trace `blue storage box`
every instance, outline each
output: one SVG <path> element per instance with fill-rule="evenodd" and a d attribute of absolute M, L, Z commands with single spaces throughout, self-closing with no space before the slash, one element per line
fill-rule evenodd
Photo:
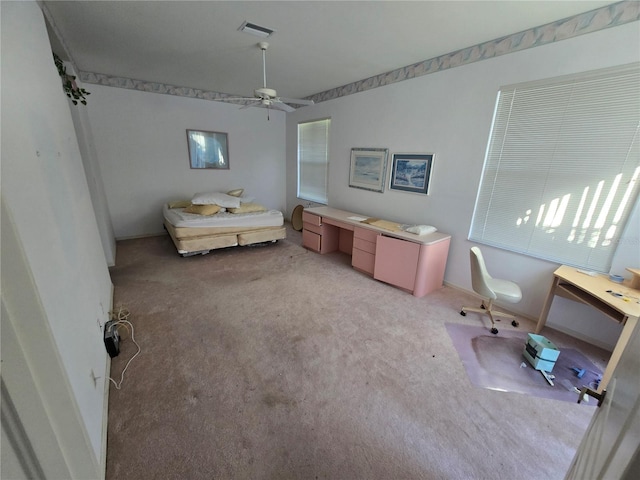
<path fill-rule="evenodd" d="M 536 370 L 542 370 L 546 372 L 551 372 L 560 353 L 557 347 L 550 341 L 543 336 L 535 334 L 529 333 L 527 341 L 523 355 Z"/>

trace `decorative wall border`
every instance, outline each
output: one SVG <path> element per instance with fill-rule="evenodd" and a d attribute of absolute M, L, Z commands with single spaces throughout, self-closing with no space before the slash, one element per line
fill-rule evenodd
<path fill-rule="evenodd" d="M 564 19 L 433 58 L 309 96 L 308 99 L 318 103 L 452 68 L 544 45 L 609 28 L 640 20 L 640 2 L 636 0 L 627 0 Z M 210 91 L 114 76 L 105 74 L 80 71 L 78 75 L 82 82 L 121 88 L 207 100 L 229 102 L 223 99 L 235 96 L 219 92 Z M 241 105 L 248 102 L 233 101 L 233 103 Z"/>
<path fill-rule="evenodd" d="M 214 101 L 222 101 L 229 103 L 240 105 L 245 105 L 254 101 L 232 100 L 224 100 L 238 96 L 213 91 L 209 91 L 188 87 L 171 85 L 108 75 L 104 74 L 80 71 L 79 77 L 82 82 L 87 83 L 134 90 L 170 95 Z"/>

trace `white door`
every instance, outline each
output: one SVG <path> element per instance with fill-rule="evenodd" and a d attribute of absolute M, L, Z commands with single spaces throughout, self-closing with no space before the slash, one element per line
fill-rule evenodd
<path fill-rule="evenodd" d="M 635 471 L 638 467 L 637 457 L 640 453 L 640 329 L 637 324 L 634 330 L 607 387 L 607 393 L 601 407 L 597 409 L 567 473 L 565 480 L 600 479 L 623 479 L 640 478 Z"/>

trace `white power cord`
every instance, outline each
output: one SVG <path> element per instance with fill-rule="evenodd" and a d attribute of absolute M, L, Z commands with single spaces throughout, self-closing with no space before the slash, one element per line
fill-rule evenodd
<path fill-rule="evenodd" d="M 131 357 L 125 366 L 121 374 L 120 380 L 118 383 L 109 376 L 109 380 L 114 384 L 115 388 L 119 390 L 123 381 L 125 373 L 130 364 L 137 355 L 141 352 L 141 348 L 134 338 L 134 327 L 127 319 L 130 315 L 129 311 L 120 306 L 116 317 L 117 321 L 113 322 L 117 329 L 117 325 L 124 325 L 130 333 L 131 339 L 137 348 L 137 352 Z M 131 328 L 129 331 L 129 326 Z"/>

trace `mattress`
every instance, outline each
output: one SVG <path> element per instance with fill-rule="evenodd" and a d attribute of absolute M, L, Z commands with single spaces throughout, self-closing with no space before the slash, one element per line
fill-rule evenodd
<path fill-rule="evenodd" d="M 236 214 L 222 212 L 209 216 L 185 213 L 181 208 L 169 209 L 167 204 L 163 206 L 164 224 L 180 255 L 185 256 L 208 253 L 210 250 L 235 246 L 240 246 L 271 242 L 286 238 L 286 230 L 282 213 L 276 210 L 254 213 Z"/>
<path fill-rule="evenodd" d="M 234 214 L 227 212 L 220 212 L 214 215 L 208 216 L 186 213 L 180 208 L 169 209 L 166 203 L 163 208 L 163 215 L 166 221 L 177 227 L 192 227 L 196 228 L 219 227 L 241 228 L 246 227 L 254 228 L 257 227 L 271 227 L 282 226 L 284 223 L 283 213 L 277 210 L 270 210 L 263 212 L 254 212 L 250 213 Z"/>

